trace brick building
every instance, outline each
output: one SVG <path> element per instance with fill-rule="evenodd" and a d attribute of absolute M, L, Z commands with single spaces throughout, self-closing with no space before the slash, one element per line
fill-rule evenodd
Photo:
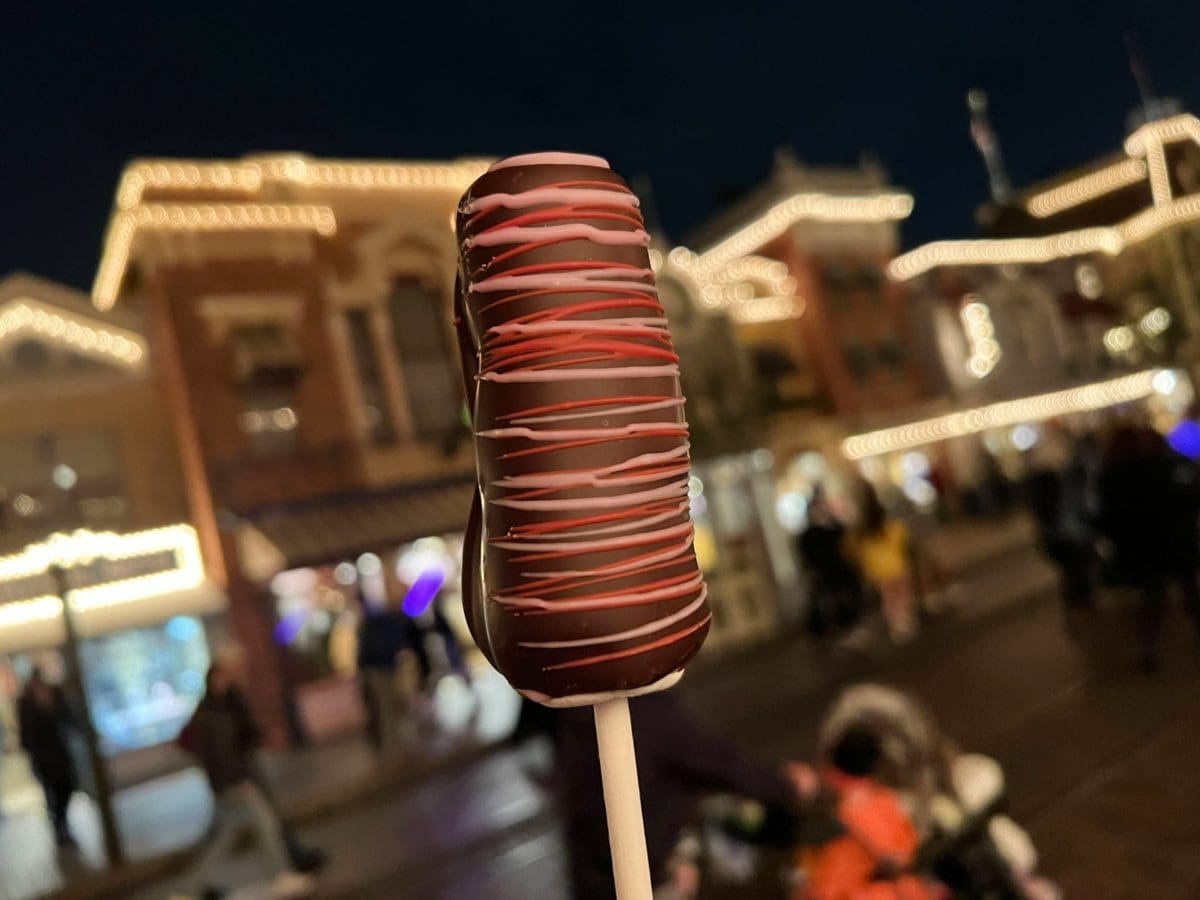
<path fill-rule="evenodd" d="M 662 271 L 689 286 L 704 307 L 729 314 L 738 342 L 748 351 L 762 413 L 756 435 L 771 483 L 760 503 L 760 521 L 785 530 L 772 556 L 781 583 L 796 582 L 786 535 L 804 528 L 806 505 L 818 483 L 849 507 L 856 486 L 836 447 L 848 429 L 879 414 L 919 401 L 925 390 L 913 353 L 903 290 L 885 277 L 886 267 L 899 248 L 898 226 L 912 211 L 912 196 L 890 186 L 883 168 L 870 163 L 844 169 L 805 166 L 781 152 L 770 177 L 695 231 L 688 244 L 665 255 Z"/>
<path fill-rule="evenodd" d="M 355 596 L 379 590 L 402 549 L 423 538 L 437 542 L 445 566 L 457 564 L 443 537 L 461 529 L 469 502 L 473 458 L 466 430 L 449 310 L 457 253 L 450 221 L 460 192 L 485 166 L 476 160 L 441 163 L 341 162 L 287 155 L 228 161 L 136 161 L 121 178 L 93 294 L 96 307 L 137 311 L 150 323 L 151 350 L 164 380 L 192 513 L 213 579 L 227 588 L 234 631 L 249 650 L 255 705 L 278 739 L 284 732 L 285 710 L 299 706 L 300 722 L 315 731 L 340 724 L 315 721 L 317 708 L 331 709 L 312 686 L 351 662 L 337 654 L 355 619 Z"/>
<path fill-rule="evenodd" d="M 702 284 L 711 305 L 729 307 L 741 339 L 754 351 L 760 375 L 769 383 L 769 401 L 774 410 L 801 409 L 853 417 L 922 397 L 919 374 L 910 357 L 903 294 L 884 274 L 899 245 L 898 225 L 912 210 L 912 197 L 889 186 L 885 172 L 875 163 L 844 169 L 808 167 L 781 152 L 770 177 L 698 229 L 674 258 Z"/>

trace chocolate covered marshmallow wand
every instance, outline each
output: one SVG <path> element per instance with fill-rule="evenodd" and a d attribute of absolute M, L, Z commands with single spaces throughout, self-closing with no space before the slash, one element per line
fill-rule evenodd
<path fill-rule="evenodd" d="M 578 154 L 544 153 L 502 159 L 481 176 L 465 193 L 457 215 L 460 256 L 455 319 L 475 438 L 479 486 L 469 522 L 464 554 L 464 604 L 472 634 L 486 656 L 520 693 L 551 707 L 594 705 L 617 894 L 623 900 L 650 898 L 651 892 L 627 698 L 672 686 L 704 640 L 711 616 L 695 554 L 688 502 L 689 450 L 677 360 L 649 265 L 647 235 L 636 197 L 602 158 Z"/>

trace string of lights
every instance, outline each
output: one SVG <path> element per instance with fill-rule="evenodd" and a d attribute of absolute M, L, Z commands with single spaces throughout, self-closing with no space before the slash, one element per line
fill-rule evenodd
<path fill-rule="evenodd" d="M 998 402 L 890 428 L 876 430 L 847 438 L 842 444 L 843 455 L 852 460 L 856 460 L 984 431 L 993 428 L 1043 420 L 1069 414 L 1094 410 L 1147 397 L 1156 392 L 1156 378 L 1169 370 L 1153 369 L 1133 374 L 1074 388 L 1008 401 Z"/>
<path fill-rule="evenodd" d="M 960 311 L 960 316 L 968 340 L 970 353 L 966 366 L 970 374 L 977 378 L 982 379 L 992 372 L 1002 356 L 1001 348 L 995 337 L 995 331 L 988 305 L 975 294 L 969 294 L 964 299 L 964 303 Z"/>
<path fill-rule="evenodd" d="M 116 605 L 197 588 L 204 583 L 205 575 L 197 536 L 192 526 L 179 524 L 138 532 L 123 534 L 83 530 L 57 535 L 20 553 L 0 558 L 0 582 L 24 579 L 43 573 L 51 566 L 70 568 L 102 558 L 115 561 L 163 553 L 173 553 L 176 565 L 165 571 L 118 580 L 71 590 L 67 598 L 75 609 L 84 610 Z M 59 598 L 43 596 L 0 604 L 0 626 L 16 626 L 55 617 L 62 612 Z"/>
<path fill-rule="evenodd" d="M 1041 263 L 1095 253 L 1117 255 L 1127 247 L 1143 241 L 1172 226 L 1200 220 L 1200 195 L 1192 195 L 1143 211 L 1117 225 L 1086 228 L 1038 238 L 1025 238 L 939 241 L 928 244 L 897 257 L 888 266 L 888 275 L 896 281 L 906 281 L 940 266 L 991 265 Z"/>
<path fill-rule="evenodd" d="M 1098 198 L 1112 191 L 1126 187 L 1146 178 L 1148 170 L 1145 162 L 1140 159 L 1128 159 L 1034 195 L 1027 200 L 1026 207 L 1030 214 L 1038 218 L 1045 218 Z"/>
<path fill-rule="evenodd" d="M 782 234 L 795 223 L 804 220 L 827 222 L 882 222 L 903 220 L 911 214 L 914 200 L 909 193 L 889 192 L 860 196 L 836 195 L 820 192 L 802 192 L 793 195 L 771 207 L 763 214 L 726 237 L 696 258 L 695 264 L 701 272 L 711 273 L 724 268 Z"/>
<path fill-rule="evenodd" d="M 836 195 L 818 192 L 799 192 L 788 197 L 724 238 L 704 253 L 698 254 L 684 247 L 675 247 L 665 257 L 652 255 L 652 266 L 684 279 L 695 289 L 702 304 L 711 309 L 727 309 L 735 320 L 743 323 L 793 319 L 803 314 L 804 300 L 796 296 L 797 280 L 789 274 L 787 263 L 758 255 L 753 252 L 801 220 L 830 222 L 882 222 L 903 219 L 912 212 L 913 200 L 910 194 L 893 192 L 864 195 Z"/>
<path fill-rule="evenodd" d="M 84 318 L 73 316 L 31 298 L 22 297 L 9 302 L 0 313 L 0 343 L 26 332 L 43 335 L 62 342 L 88 355 L 112 359 L 128 367 L 140 366 L 145 363 L 146 346 L 141 334 L 107 325 L 102 327 Z"/>
<path fill-rule="evenodd" d="M 1200 219 L 1200 193 L 1174 199 L 1163 144 L 1188 139 L 1200 144 L 1200 119 L 1187 113 L 1143 125 L 1126 140 L 1123 148 L 1130 159 L 1032 196 L 1025 205 L 1032 215 L 1043 218 L 1149 177 L 1153 206 L 1116 225 L 1075 230 L 1038 238 L 938 241 L 919 247 L 894 259 L 887 269 L 891 278 L 903 282 L 940 266 L 1040 263 L 1098 252 L 1113 255 L 1172 226 Z"/>
<path fill-rule="evenodd" d="M 244 203 L 240 204 L 156 204 L 144 205 L 117 214 L 111 223 L 92 293 L 93 304 L 100 309 L 109 309 L 114 305 L 136 236 L 141 230 L 186 231 L 299 230 L 326 236 L 336 233 L 336 220 L 332 208 L 317 205 Z"/>
<path fill-rule="evenodd" d="M 142 229 L 216 231 L 309 229 L 324 237 L 337 232 L 334 212 L 329 206 L 254 202 L 220 203 L 142 203 L 147 191 L 174 192 L 217 192 L 239 194 L 238 200 L 251 200 L 273 182 L 314 189 L 397 190 L 432 190 L 459 193 L 490 165 L 488 160 L 468 159 L 448 163 L 318 160 L 292 154 L 257 157 L 234 161 L 144 160 L 132 163 L 121 176 L 116 199 L 117 212 L 111 221 L 92 293 L 94 305 L 103 310 L 113 307 L 137 236 Z"/>
<path fill-rule="evenodd" d="M 140 204 L 146 191 L 223 191 L 254 194 L 270 182 L 287 182 L 313 188 L 403 189 L 464 189 L 488 167 L 490 160 L 469 159 L 446 163 L 410 163 L 375 161 L 315 160 L 301 155 L 285 154 L 224 161 L 140 160 L 132 163 L 122 175 L 117 194 L 117 206 L 130 211 Z"/>
<path fill-rule="evenodd" d="M 729 314 L 735 321 L 741 323 L 753 323 L 796 319 L 802 315 L 804 306 L 802 298 L 794 297 L 780 297 L 776 298 L 758 298 L 733 306 Z"/>
<path fill-rule="evenodd" d="M 1169 143 L 1187 139 L 1200 143 L 1200 120 L 1193 115 L 1185 113 L 1150 122 L 1138 128 L 1124 141 L 1124 151 L 1131 157 L 1147 154 L 1151 146 L 1155 144 Z"/>

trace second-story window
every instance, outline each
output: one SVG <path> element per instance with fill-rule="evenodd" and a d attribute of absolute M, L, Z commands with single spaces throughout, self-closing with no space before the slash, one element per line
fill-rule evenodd
<path fill-rule="evenodd" d="M 38 530 L 45 532 L 86 527 L 97 529 L 125 528 L 130 510 L 124 488 L 119 451 L 114 436 L 104 429 L 80 429 L 59 433 L 7 437 L 0 441 L 0 532 L 5 534 Z"/>
<path fill-rule="evenodd" d="M 261 323 L 236 327 L 230 333 L 234 372 L 241 399 L 239 424 L 255 454 L 272 455 L 288 452 L 295 448 L 298 419 L 294 404 L 297 390 L 302 373 L 302 361 L 300 349 L 291 331 L 278 323 Z"/>
<path fill-rule="evenodd" d="M 397 282 L 389 301 L 389 307 L 395 343 L 410 410 L 414 437 L 421 440 L 444 441 L 462 425 L 462 410 L 457 363 L 451 355 L 444 319 L 444 308 L 440 296 L 412 280 Z"/>
<path fill-rule="evenodd" d="M 390 443 L 395 439 L 396 433 L 384 386 L 381 364 L 371 329 L 370 313 L 362 308 L 347 312 L 346 317 L 356 373 L 370 440 L 378 445 Z"/>

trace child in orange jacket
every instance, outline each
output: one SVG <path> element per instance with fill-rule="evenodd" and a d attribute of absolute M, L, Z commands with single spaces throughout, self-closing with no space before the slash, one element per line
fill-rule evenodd
<path fill-rule="evenodd" d="M 947 895 L 943 890 L 918 876 L 904 871 L 914 862 L 921 839 L 897 793 L 872 778 L 883 753 L 879 736 L 864 728 L 849 729 L 833 748 L 823 776 L 826 788 L 834 794 L 836 817 L 844 833 L 816 849 L 802 852 L 801 861 L 807 877 L 795 900 L 939 900 Z"/>

